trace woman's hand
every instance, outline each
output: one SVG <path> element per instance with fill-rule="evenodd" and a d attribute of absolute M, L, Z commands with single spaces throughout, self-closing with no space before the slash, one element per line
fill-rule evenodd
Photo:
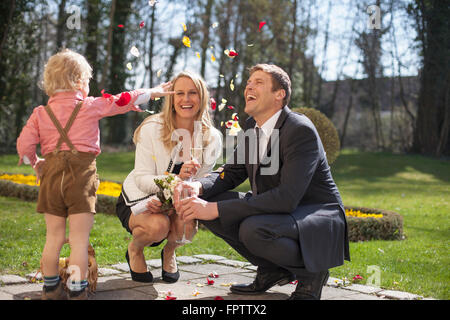
<path fill-rule="evenodd" d="M 144 212 L 147 213 L 152 213 L 150 214 L 158 213 L 162 213 L 161 208 L 162 204 L 159 200 L 155 199 L 153 199 L 147 202 L 147 211 Z"/>
<path fill-rule="evenodd" d="M 160 84 L 156 87 L 151 89 L 151 99 L 158 98 L 165 96 L 167 96 L 175 93 L 175 91 L 168 91 L 172 88 L 173 84 L 171 81 Z"/>
<path fill-rule="evenodd" d="M 201 166 L 197 160 L 195 159 L 188 161 L 183 164 L 180 170 L 179 176 L 181 180 L 186 180 L 196 175 L 196 174 Z"/>

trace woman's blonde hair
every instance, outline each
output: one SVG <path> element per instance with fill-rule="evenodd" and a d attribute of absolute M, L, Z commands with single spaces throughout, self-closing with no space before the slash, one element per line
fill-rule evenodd
<path fill-rule="evenodd" d="M 176 81 L 180 78 L 185 77 L 192 80 L 198 92 L 200 99 L 200 106 L 199 111 L 194 121 L 201 121 L 202 123 L 203 144 L 205 148 L 210 138 L 210 129 L 214 127 L 209 113 L 209 92 L 206 84 L 203 78 L 198 74 L 188 71 L 182 71 L 172 79 L 172 87 L 168 90 L 173 91 Z M 163 125 L 161 134 L 163 143 L 167 150 L 172 150 L 176 145 L 178 141 L 172 141 L 172 134 L 176 128 L 175 125 L 175 119 L 176 113 L 174 107 L 174 99 L 173 95 L 165 97 L 163 108 L 161 113 L 147 117 L 134 132 L 133 142 L 137 145 L 141 128 L 144 125 L 157 117 L 162 117 Z"/>
<path fill-rule="evenodd" d="M 48 96 L 52 96 L 56 90 L 76 90 L 80 88 L 80 82 L 87 81 L 92 77 L 92 68 L 83 56 L 69 49 L 63 49 L 62 51 L 50 57 L 45 67 L 42 86 Z"/>

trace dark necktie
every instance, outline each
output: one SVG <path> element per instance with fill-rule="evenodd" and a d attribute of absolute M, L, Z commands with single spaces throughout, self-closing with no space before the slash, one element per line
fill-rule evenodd
<path fill-rule="evenodd" d="M 252 181 L 252 194 L 255 195 L 257 194 L 256 177 L 257 168 L 258 168 L 260 160 L 259 157 L 260 140 L 259 142 L 260 136 L 260 129 L 259 127 L 255 127 L 256 137 L 256 162 L 257 163 L 253 164 Z"/>

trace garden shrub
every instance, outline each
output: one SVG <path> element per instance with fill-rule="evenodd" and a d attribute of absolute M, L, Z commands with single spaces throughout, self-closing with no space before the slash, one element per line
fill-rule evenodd
<path fill-rule="evenodd" d="M 323 145 L 326 153 L 328 163 L 331 165 L 337 158 L 339 154 L 340 150 L 340 141 L 338 133 L 334 125 L 331 120 L 318 110 L 312 108 L 301 107 L 291 109 L 295 112 L 303 114 L 308 117 L 315 126 L 321 139 Z"/>
<path fill-rule="evenodd" d="M 361 207 L 349 207 L 347 206 L 344 208 L 356 211 L 360 211 L 364 213 L 381 214 L 384 216 L 380 218 L 376 218 L 368 217 L 366 218 L 347 216 L 348 232 L 349 240 L 354 242 L 372 240 L 402 240 L 404 236 L 403 233 L 403 217 L 395 212 L 378 209 Z"/>

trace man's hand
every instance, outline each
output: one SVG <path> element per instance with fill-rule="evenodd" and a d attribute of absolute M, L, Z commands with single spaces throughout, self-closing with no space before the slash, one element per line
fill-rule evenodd
<path fill-rule="evenodd" d="M 213 220 L 219 217 L 217 206 L 217 202 L 208 202 L 195 196 L 181 200 L 180 203 L 179 208 L 177 212 L 185 222 L 191 221 L 195 219 L 204 220 Z"/>
<path fill-rule="evenodd" d="M 185 181 L 180 181 L 176 186 L 174 190 L 173 199 L 173 204 L 175 208 L 178 212 L 181 198 L 182 199 L 186 197 L 181 197 L 182 195 L 195 196 L 199 196 L 201 193 L 201 189 L 202 187 L 200 182 L 196 181 L 191 182 Z"/>

